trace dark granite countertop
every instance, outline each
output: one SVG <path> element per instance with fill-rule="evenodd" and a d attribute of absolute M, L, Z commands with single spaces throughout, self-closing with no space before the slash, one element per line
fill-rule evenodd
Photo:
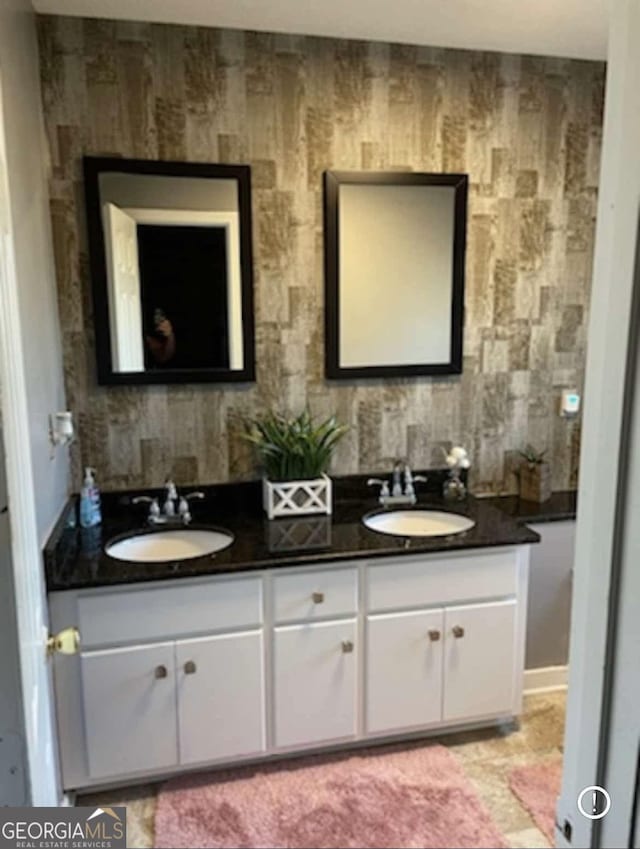
<path fill-rule="evenodd" d="M 424 552 L 429 553 L 455 550 L 536 543 L 540 536 L 487 501 L 470 496 L 461 503 L 445 502 L 431 484 L 432 491 L 419 494 L 417 506 L 460 513 L 474 519 L 477 525 L 465 533 L 446 537 L 409 539 L 380 534 L 366 528 L 361 521 L 364 514 L 380 509 L 375 496 L 367 487 L 363 477 L 334 480 L 334 511 L 332 516 L 311 516 L 268 521 L 262 511 L 260 483 L 256 482 L 199 487 L 206 493 L 205 501 L 192 503 L 193 528 L 222 528 L 234 533 L 235 541 L 229 548 L 216 554 L 178 562 L 141 564 L 115 560 L 104 553 L 104 545 L 115 537 L 149 529 L 146 524 L 148 505 L 132 506 L 130 493 L 102 493 L 103 524 L 95 528 L 69 527 L 69 518 L 77 510 L 77 496 L 71 499 L 44 550 L 47 590 L 54 591 L 162 580 L 363 558 L 377 558 Z M 145 492 L 156 496 L 158 490 Z"/>
<path fill-rule="evenodd" d="M 540 503 L 523 500 L 517 496 L 498 496 L 483 498 L 484 502 L 498 508 L 521 523 L 541 523 L 571 520 L 576 518 L 577 506 L 577 491 L 555 491 L 549 500 Z"/>

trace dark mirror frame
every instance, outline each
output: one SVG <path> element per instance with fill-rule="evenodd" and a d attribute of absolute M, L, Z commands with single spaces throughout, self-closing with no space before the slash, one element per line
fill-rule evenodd
<path fill-rule="evenodd" d="M 98 384 L 103 385 L 164 384 L 255 382 L 255 349 L 250 166 L 198 163 L 85 156 L 83 162 L 91 280 L 93 302 Z M 238 205 L 240 232 L 240 254 L 243 342 L 243 368 L 235 370 L 227 369 L 157 369 L 141 372 L 115 372 L 112 366 L 105 244 L 100 206 L 99 176 L 109 172 L 178 177 L 236 180 L 238 187 Z"/>
<path fill-rule="evenodd" d="M 464 292 L 467 215 L 468 175 L 449 173 L 326 171 L 324 177 L 325 328 L 325 365 L 327 378 L 334 379 L 373 378 L 462 374 L 463 360 Z M 454 187 L 454 223 L 451 345 L 450 360 L 445 363 L 344 367 L 340 366 L 340 278 L 339 231 L 340 226 L 339 187 L 345 184 L 447 186 Z"/>

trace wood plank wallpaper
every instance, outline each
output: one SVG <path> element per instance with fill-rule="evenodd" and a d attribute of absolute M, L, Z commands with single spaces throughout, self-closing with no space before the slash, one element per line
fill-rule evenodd
<path fill-rule="evenodd" d="M 473 486 L 480 491 L 515 491 L 514 453 L 528 441 L 549 451 L 555 489 L 576 486 L 580 433 L 579 421 L 562 420 L 557 413 L 561 387 L 582 387 L 602 120 L 604 65 L 596 63 L 189 27 L 44 17 L 39 22 L 44 106 L 51 159 L 51 201 L 69 406 L 78 418 L 79 439 L 73 450 L 76 481 L 82 464 L 95 465 L 106 488 L 158 486 L 169 472 L 182 484 L 254 477 L 253 456 L 239 437 L 238 417 L 272 406 L 297 412 L 307 403 L 320 416 L 334 412 L 352 426 L 335 457 L 334 470 L 341 473 L 387 470 L 396 456 L 407 456 L 415 467 L 442 465 L 441 449 L 452 441 L 466 445 L 473 459 Z M 252 165 L 257 339 L 257 384 L 247 387 L 216 386 L 103 388 L 97 386 L 80 159 L 83 153 Z M 464 374 L 459 377 L 327 382 L 323 373 L 322 171 L 329 168 L 465 171 L 470 175 Z"/>

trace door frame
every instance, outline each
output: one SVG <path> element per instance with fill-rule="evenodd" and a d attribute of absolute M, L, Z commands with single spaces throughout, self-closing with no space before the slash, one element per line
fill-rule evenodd
<path fill-rule="evenodd" d="M 556 847 L 601 847 L 627 845 L 610 839 L 611 830 L 629 829 L 631 786 L 612 793 L 612 810 L 604 820 L 590 820 L 579 813 L 577 799 L 583 790 L 594 785 L 606 787 L 611 780 L 611 740 L 625 729 L 612 727 L 612 686 L 616 666 L 630 666 L 616 643 L 621 611 L 634 603 L 637 618 L 637 599 L 621 596 L 620 589 L 625 584 L 623 551 L 634 530 L 624 518 L 632 491 L 640 489 L 640 481 L 628 477 L 632 432 L 632 410 L 636 341 L 634 321 L 640 290 L 637 271 L 638 225 L 640 206 L 640 114 L 637 109 L 637 79 L 640 68 L 637 41 L 640 31 L 640 7 L 635 0 L 619 0 L 611 6 L 604 129 L 598 206 L 585 393 L 586 402 L 582 444 L 569 666 L 569 680 L 562 787 L 556 810 Z"/>
<path fill-rule="evenodd" d="M 30 798 L 32 806 L 57 806 L 63 801 L 58 769 L 52 686 L 46 651 L 48 633 L 47 606 L 36 513 L 32 456 L 29 432 L 29 416 L 25 362 L 18 298 L 19 284 L 16 266 L 10 198 L 10 180 L 7 162 L 2 74 L 0 65 L 0 382 L 7 485 L 10 508 L 10 526 L 22 692 Z"/>

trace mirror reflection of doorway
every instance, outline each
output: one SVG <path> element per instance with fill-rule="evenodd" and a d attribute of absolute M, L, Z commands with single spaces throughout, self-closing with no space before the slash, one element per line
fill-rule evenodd
<path fill-rule="evenodd" d="M 226 233 L 219 227 L 138 225 L 138 247 L 145 368 L 169 367 L 174 368 L 229 368 L 229 360 Z"/>
<path fill-rule="evenodd" d="M 114 368 L 120 372 L 143 372 L 157 370 L 241 369 L 243 363 L 242 314 L 238 260 L 238 216 L 235 212 L 211 213 L 198 211 L 121 208 L 112 203 L 104 203 L 103 214 L 106 250 L 111 347 Z"/>

